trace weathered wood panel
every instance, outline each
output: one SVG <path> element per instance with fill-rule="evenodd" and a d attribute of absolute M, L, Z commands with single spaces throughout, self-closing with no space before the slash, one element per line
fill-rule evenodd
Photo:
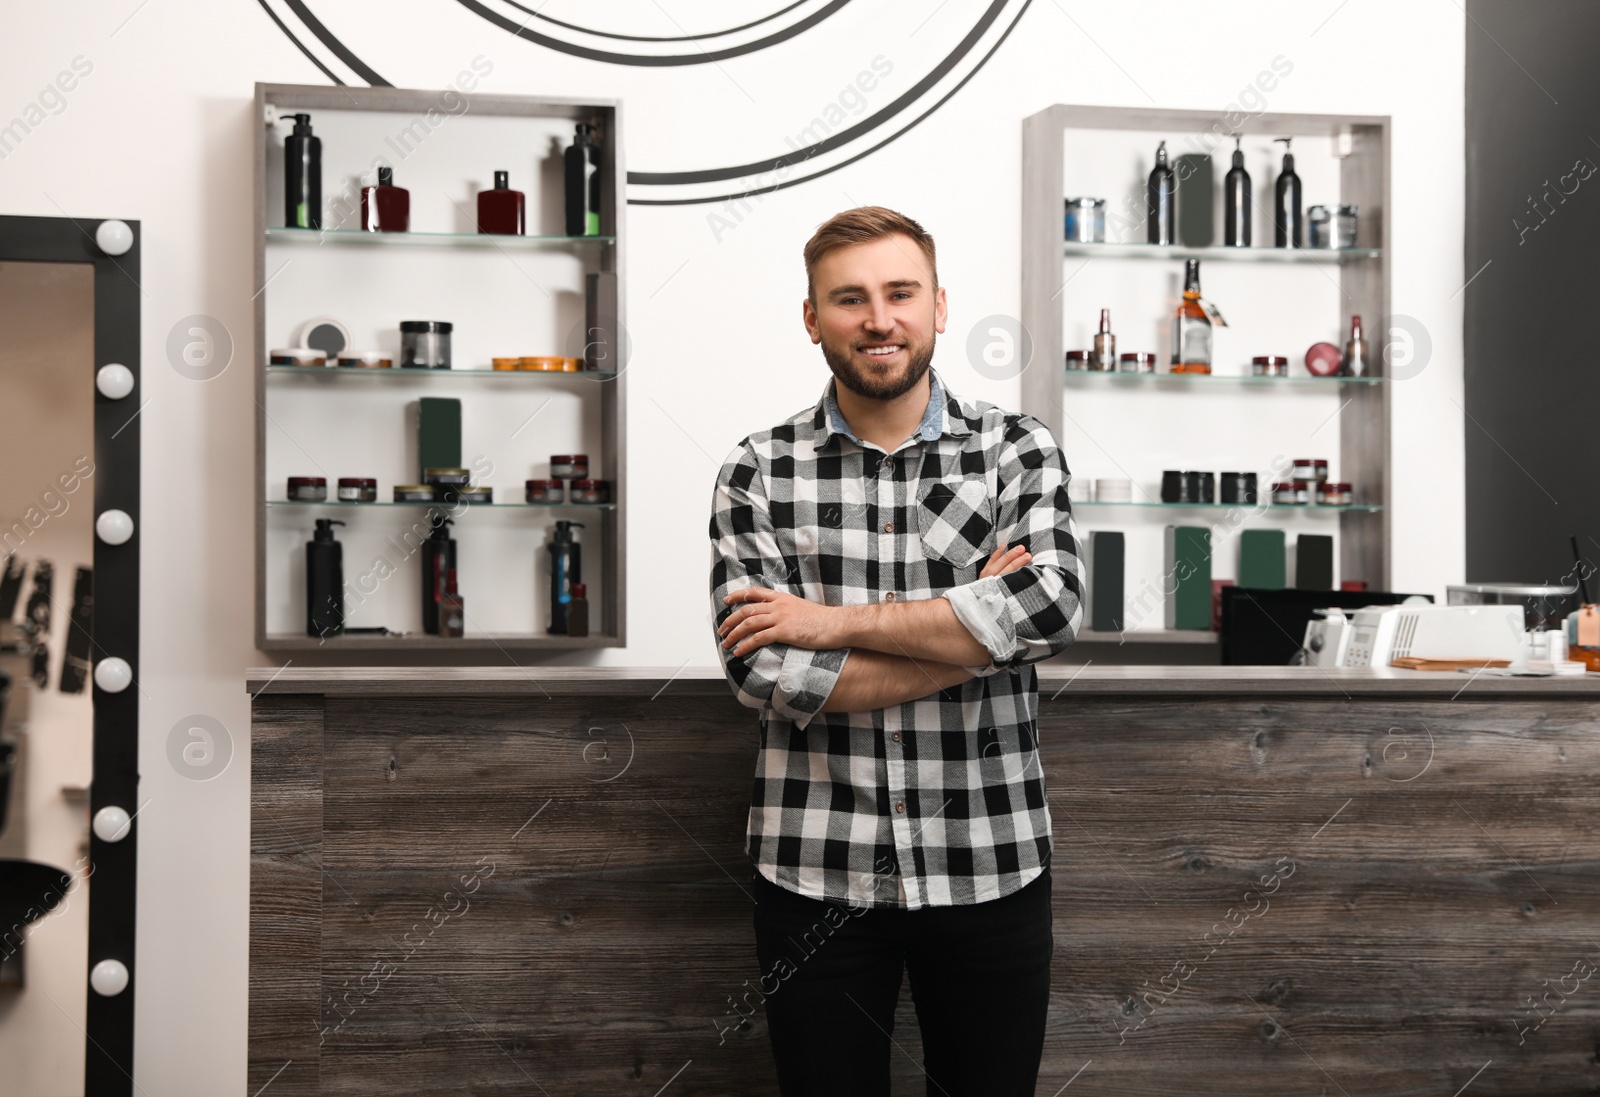
<path fill-rule="evenodd" d="M 1270 698 L 1073 695 L 1041 699 L 1040 735 L 1054 821 L 1056 940 L 1051 1022 L 1039 1092 L 1077 1094 L 1456 1094 L 1555 1094 L 1600 1092 L 1600 989 L 1577 974 L 1600 960 L 1600 703 L 1578 696 L 1543 699 Z M 307 1094 L 776 1094 L 758 991 L 744 834 L 756 740 L 753 714 L 726 698 L 624 695 L 386 700 L 274 698 L 256 700 L 254 876 L 252 880 L 252 1091 L 287 1059 L 321 1055 Z M 895 1093 L 923 1094 L 919 1041 L 906 987 L 895 1031 Z M 290 999 L 258 1015 L 258 961 Z M 753 1009 L 753 1023 L 734 1030 L 739 996 Z M 282 1024 L 306 1019 L 297 1045 Z M 284 828 L 261 829 L 264 804 Z M 301 909 L 316 882 L 321 911 Z M 321 779 L 312 798 L 306 765 Z"/>

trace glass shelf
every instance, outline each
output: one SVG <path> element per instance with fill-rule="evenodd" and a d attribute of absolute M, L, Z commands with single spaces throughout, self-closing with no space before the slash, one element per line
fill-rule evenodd
<path fill-rule="evenodd" d="M 413 367 L 370 368 L 364 367 L 267 365 L 268 375 L 321 377 L 366 375 L 388 377 L 452 377 L 478 378 L 495 377 L 523 380 L 538 377 L 574 378 L 579 377 L 594 380 L 608 380 L 617 377 L 617 371 L 583 369 L 572 371 L 540 370 L 497 370 L 486 368 L 468 368 L 436 369 Z"/>
<path fill-rule="evenodd" d="M 359 502 L 347 502 L 337 501 L 313 502 L 294 500 L 267 500 L 267 508 L 284 507 L 324 507 L 346 509 L 361 509 L 411 507 L 436 508 L 449 510 L 452 515 L 489 510 L 575 508 L 601 510 L 614 510 L 618 506 L 614 503 L 585 503 L 571 502 L 549 503 L 529 503 L 525 502 L 457 505 L 436 501 L 399 502 L 393 501 Z"/>
<path fill-rule="evenodd" d="M 1322 387 L 1332 388 L 1342 384 L 1380 384 L 1387 378 L 1371 376 L 1354 377 L 1342 376 L 1323 377 L 1307 376 L 1274 377 L 1243 374 L 1158 373 L 1144 373 L 1066 369 L 1061 370 L 1067 379 L 1091 378 L 1102 379 L 1110 383 L 1160 383 L 1164 382 L 1180 384 L 1238 384 L 1267 386 Z M 305 370 L 313 367 L 298 367 Z"/>
<path fill-rule="evenodd" d="M 1063 241 L 1064 256 L 1165 260 L 1198 259 L 1210 261 L 1230 261 L 1292 263 L 1312 263 L 1377 258 L 1383 254 L 1380 248 L 1321 249 L 1299 248 L 1213 246 L 1196 248 L 1173 245 L 1160 245 L 1129 243 L 1084 243 Z"/>
<path fill-rule="evenodd" d="M 472 246 L 527 249 L 558 248 L 577 245 L 598 244 L 607 245 L 615 243 L 615 236 L 517 235 L 474 233 L 407 232 L 375 232 L 356 229 L 307 229 L 283 227 L 266 227 L 265 236 L 269 243 L 314 244 L 326 243 L 377 246 Z"/>
<path fill-rule="evenodd" d="M 1324 504 L 1173 503 L 1156 501 L 1138 502 L 1104 502 L 1084 500 L 1072 500 L 1073 507 L 1123 507 L 1189 509 L 1243 509 L 1285 512 L 1296 512 L 1323 515 L 1331 515 L 1343 512 L 1377 512 L 1383 509 L 1382 505 L 1364 504 L 1330 505 Z"/>

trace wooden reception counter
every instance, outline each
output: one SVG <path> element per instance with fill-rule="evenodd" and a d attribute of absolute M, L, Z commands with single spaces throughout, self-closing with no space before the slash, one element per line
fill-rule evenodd
<path fill-rule="evenodd" d="M 1563 1094 L 1600 1088 L 1600 985 L 1586 986 L 1600 960 L 1600 678 L 1538 680 L 1388 670 L 1040 667 L 1039 733 L 1054 825 L 1055 956 L 1049 1031 L 1038 1093 L 1083 1095 L 1400 1094 Z M 636 668 L 291 668 L 252 672 L 249 1094 L 505 1094 L 747 1097 L 776 1094 L 751 927 L 750 863 L 742 847 L 757 738 L 756 714 L 735 702 L 719 671 Z M 894 1034 L 896 1094 L 923 1094 L 918 1034 L 906 989 Z"/>

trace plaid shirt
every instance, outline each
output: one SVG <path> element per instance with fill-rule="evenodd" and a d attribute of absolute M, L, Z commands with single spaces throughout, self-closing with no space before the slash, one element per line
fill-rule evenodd
<path fill-rule="evenodd" d="M 1051 826 L 1036 741 L 1037 691 L 1033 663 L 1065 650 L 1081 626 L 1085 578 L 1068 496 L 1069 470 L 1049 429 L 1032 417 L 950 395 L 931 369 L 931 399 L 921 426 L 892 453 L 854 436 L 837 410 L 832 379 L 815 407 L 741 441 L 720 469 L 710 524 L 713 610 L 717 627 L 738 606 L 722 602 L 729 592 L 758 585 L 833 606 L 943 597 L 991 657 L 972 680 L 913 701 L 868 711 L 820 713 L 849 655 L 849 649 L 815 651 L 773 642 L 737 657 L 718 646 L 730 682 L 741 702 L 760 711 L 761 735 L 747 835 L 749 855 L 766 878 L 801 894 L 854 906 L 924 907 L 979 903 L 1005 896 L 1034 880 L 1050 861 Z M 1032 561 L 1009 575 L 978 578 L 990 552 L 1001 542 L 1025 545 Z"/>

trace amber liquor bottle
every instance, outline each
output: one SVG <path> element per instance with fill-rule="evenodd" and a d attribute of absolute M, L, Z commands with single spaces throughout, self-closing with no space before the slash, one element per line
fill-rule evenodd
<path fill-rule="evenodd" d="M 1199 259 L 1188 259 L 1182 300 L 1174 316 L 1173 326 L 1171 372 L 1210 374 L 1212 358 L 1212 323 L 1200 301 Z"/>

